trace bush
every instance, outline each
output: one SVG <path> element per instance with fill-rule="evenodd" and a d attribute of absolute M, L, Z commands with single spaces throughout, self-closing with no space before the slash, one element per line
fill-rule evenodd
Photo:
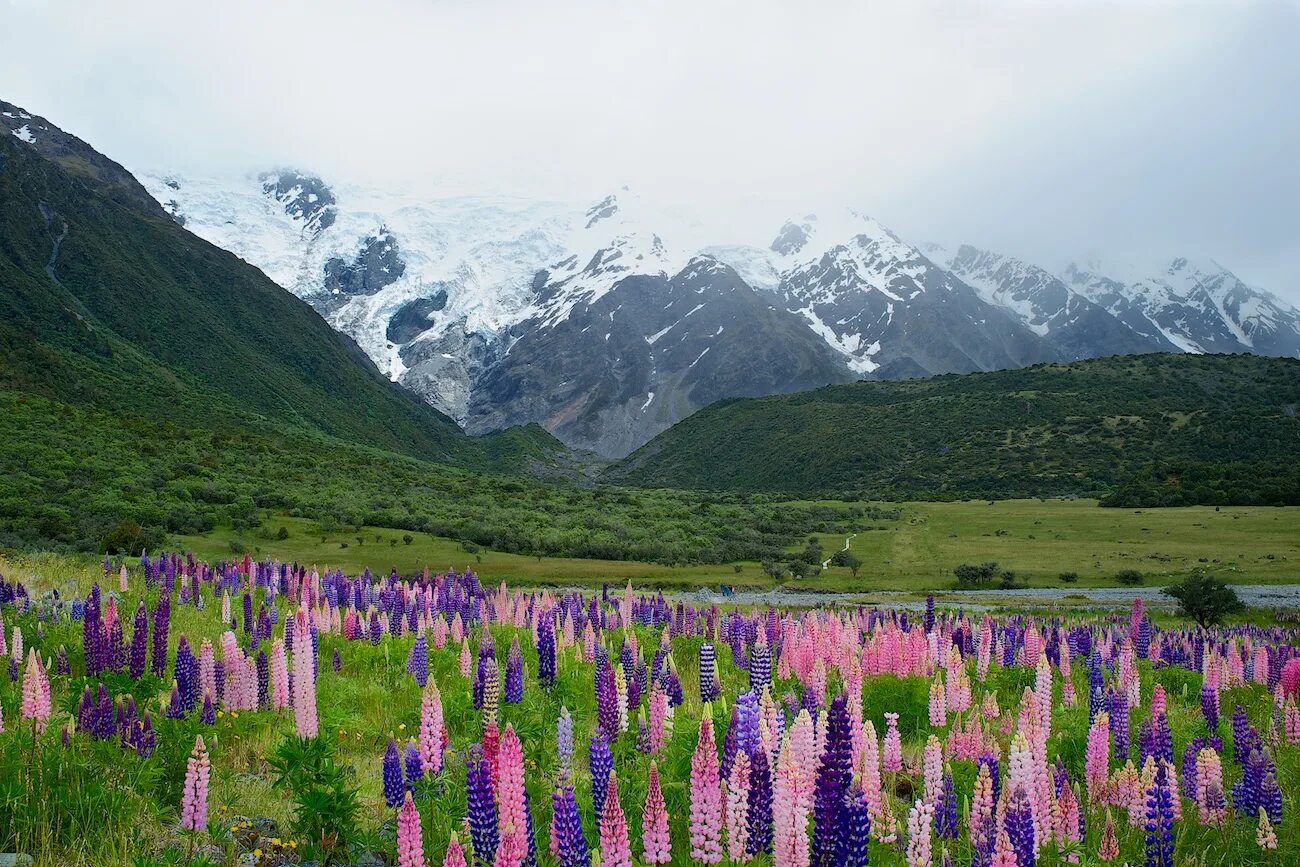
<path fill-rule="evenodd" d="M 1058 578 L 1062 583 L 1073 584 L 1078 582 L 1079 576 L 1077 572 L 1070 571 L 1060 572 Z"/>
<path fill-rule="evenodd" d="M 1116 573 L 1115 580 L 1120 584 L 1126 586 L 1135 586 L 1143 583 L 1144 577 L 1140 571 L 1132 569 L 1125 569 Z"/>
<path fill-rule="evenodd" d="M 957 580 L 957 589 L 966 590 L 974 590 L 987 589 L 998 571 L 998 564 L 994 560 L 980 564 L 961 564 L 953 570 Z"/>
<path fill-rule="evenodd" d="M 407 533 L 402 536 L 403 543 L 407 545 L 411 545 L 414 541 L 414 537 L 409 533 Z"/>
<path fill-rule="evenodd" d="M 281 526 L 278 530 L 276 534 L 276 538 L 281 541 L 285 540 L 289 537 L 289 533 L 287 527 Z"/>
<path fill-rule="evenodd" d="M 1243 611 L 1244 607 L 1234 589 L 1221 580 L 1205 575 L 1194 575 L 1186 579 L 1180 584 L 1164 588 L 1163 593 L 1178 600 L 1180 613 L 1194 620 L 1204 629 L 1221 623 L 1226 615 Z"/>

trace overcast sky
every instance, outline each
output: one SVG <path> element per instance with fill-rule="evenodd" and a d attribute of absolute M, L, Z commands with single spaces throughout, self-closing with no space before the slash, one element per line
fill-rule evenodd
<path fill-rule="evenodd" d="M 449 184 L 585 200 L 622 183 L 687 203 L 721 225 L 766 236 L 783 218 L 831 203 L 859 207 L 912 240 L 969 241 L 1052 265 L 1065 258 L 1095 254 L 1144 258 L 1184 252 L 1214 257 L 1249 281 L 1300 302 L 1300 3 L 1067 2 L 901 3 L 747 0 L 590 0 L 246 0 L 139 2 L 0 0 L 0 95 L 63 126 L 129 167 L 225 173 L 290 163 L 335 179 L 435 192 Z"/>

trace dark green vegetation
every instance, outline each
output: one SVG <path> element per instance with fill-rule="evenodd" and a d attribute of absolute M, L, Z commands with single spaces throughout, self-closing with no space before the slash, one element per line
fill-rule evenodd
<path fill-rule="evenodd" d="M 1179 584 L 1164 588 L 1163 593 L 1178 600 L 1180 613 L 1192 619 L 1204 629 L 1220 624 L 1228 615 L 1240 613 L 1245 608 L 1234 589 L 1221 580 L 1205 575 L 1192 575 Z"/>
<path fill-rule="evenodd" d="M 930 499 L 1053 497 L 1117 492 L 1113 505 L 1129 506 L 1196 503 L 1300 504 L 1300 418 L 1300 361 L 1252 356 L 1207 356 L 1154 354 L 897 382 L 862 382 L 789 395 L 720 402 L 699 412 L 665 432 L 609 471 L 609 478 L 638 485 L 745 491 L 764 490 L 855 499 Z"/>
<path fill-rule="evenodd" d="M 52 127 L 35 148 L 9 135 L 0 136 L 0 544 L 133 552 L 159 546 L 166 532 L 195 533 L 220 525 L 253 527 L 269 508 L 341 524 L 372 524 L 431 533 L 511 552 L 684 563 L 767 557 L 850 512 L 842 508 L 751 506 L 743 498 L 661 495 L 585 489 L 480 473 L 552 470 L 562 458 L 560 445 L 536 425 L 477 439 L 466 436 L 447 418 L 386 380 L 350 340 L 334 331 L 313 310 L 240 259 L 193 236 L 171 220 L 121 167 Z"/>

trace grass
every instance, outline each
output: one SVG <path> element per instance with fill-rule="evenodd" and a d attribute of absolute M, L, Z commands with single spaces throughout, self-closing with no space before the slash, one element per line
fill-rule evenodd
<path fill-rule="evenodd" d="M 148 763 L 77 734 L 66 751 L 57 746 L 58 718 L 42 744 L 47 796 L 31 802 L 23 797 L 24 729 L 11 723 L 0 744 L 0 845 L 17 843 L 36 854 L 38 867 L 129 864 L 131 857 L 182 846 L 175 835 L 176 807 L 185 757 L 196 733 L 202 732 L 213 755 L 210 836 L 220 865 L 240 864 L 233 828 L 256 816 L 274 819 L 288 838 L 289 802 L 270 788 L 266 757 L 275 743 L 293 731 L 292 715 L 261 712 L 220 715 L 214 728 L 157 718 L 160 749 Z M 392 812 L 382 805 L 380 759 L 390 734 L 401 741 L 418 727 L 420 691 L 404 666 L 413 639 L 408 635 L 374 645 L 321 635 L 319 697 L 322 736 L 333 739 L 341 761 L 352 768 L 363 802 L 362 822 L 367 844 L 392 853 Z M 543 853 L 550 814 L 550 788 L 558 770 L 553 731 L 562 706 L 570 707 L 575 718 L 577 795 L 590 841 L 597 840 L 584 749 L 593 724 L 592 667 L 575 659 L 572 648 L 560 654 L 558 684 L 550 694 L 536 687 L 537 659 L 528 631 L 493 625 L 499 660 L 516 636 L 521 640 L 528 676 L 524 702 L 502 705 L 502 722 L 514 725 L 524 744 L 529 795 Z M 426 851 L 438 864 L 450 833 L 464 814 L 464 753 L 479 734 L 479 716 L 471 707 L 468 682 L 458 674 L 456 648 L 450 643 L 444 651 L 431 652 L 430 668 L 442 689 L 451 740 L 445 785 L 421 803 Z M 1277 830 L 1282 848 L 1268 856 L 1254 848 L 1254 822 L 1238 818 L 1223 832 L 1199 828 L 1186 801 L 1176 844 L 1180 865 L 1291 864 L 1300 848 L 1300 824 L 1294 820 L 1300 776 L 1300 750 L 1285 745 L 1276 753 L 1288 819 Z M 659 760 L 677 863 L 686 864 L 689 763 L 702 706 L 697 694 L 699 638 L 674 640 L 673 657 L 685 686 L 686 704 L 678 710 L 675 730 Z M 926 680 L 882 676 L 865 680 L 862 708 L 883 735 L 885 711 L 898 712 L 909 766 L 916 762 L 929 731 Z M 1157 681 L 1167 688 L 1176 755 L 1204 726 L 1199 713 L 1200 674 L 1173 669 L 1156 672 L 1141 662 L 1144 708 Z M 85 592 L 99 568 L 60 556 L 0 560 L 6 578 L 24 580 L 33 591 Z M 1074 779 L 1081 779 L 1087 727 L 1086 666 L 1076 662 L 1074 676 L 1080 705 L 1055 710 L 1050 754 L 1063 757 Z M 615 748 L 621 796 L 637 855 L 648 758 L 635 752 L 627 736 Z M 15 618 L 8 609 L 5 624 L 19 626 L 43 655 L 52 655 L 61 644 L 69 647 L 74 672 L 81 668 L 80 626 L 64 621 L 46 623 L 43 636 L 31 615 Z M 182 631 L 193 644 L 220 635 L 219 608 L 210 597 L 205 610 L 176 605 L 171 634 L 172 652 Z M 1008 721 L 1033 674 L 1030 668 L 994 669 L 984 684 L 974 683 L 974 700 L 993 690 Z M 1240 702 L 1262 730 L 1270 704 L 1259 687 L 1251 686 L 1224 692 L 1225 714 Z M 1122 863 L 1142 863 L 1142 834 L 1117 811 Z M 719 646 L 718 665 L 726 697 L 746 689 L 747 675 L 733 665 L 726 645 Z M 55 708 L 66 710 L 79 687 L 76 678 L 54 677 Z M 17 723 L 18 685 L 0 677 L 0 695 L 8 722 Z M 902 865 L 899 850 L 873 843 L 872 864 Z M 1084 852 L 1095 852 L 1102 831 L 1101 812 L 1091 813 Z M 972 770 L 968 762 L 953 762 L 960 798 L 971 790 Z M 119 611 L 131 613 L 142 588 L 137 573 Z M 729 708 L 720 702 L 711 707 L 721 743 Z M 658 642 L 652 632 L 636 628 L 643 654 Z M 968 854 L 965 839 L 950 850 L 959 864 Z M 136 696 L 145 706 L 156 707 L 160 692 Z M 343 670 L 335 675 L 328 662 L 337 647 Z M 898 779 L 919 788 L 916 771 L 905 771 Z M 901 797 L 892 806 L 900 824 L 906 817 Z M 1230 784 L 1238 772 L 1225 755 L 1225 773 Z M 1134 710 L 1133 738 L 1145 711 Z M 781 681 L 777 693 L 796 688 L 793 681 Z M 1047 855 L 1042 864 L 1060 863 Z"/>
<path fill-rule="evenodd" d="M 867 520 L 850 541 L 850 550 L 864 563 L 855 579 L 847 568 L 832 566 L 814 578 L 786 582 L 786 588 L 852 592 L 941 590 L 953 586 L 952 568 L 962 563 L 994 560 L 1036 587 L 1115 587 L 1114 574 L 1124 568 L 1141 570 L 1148 584 L 1169 584 L 1200 568 L 1234 583 L 1288 583 L 1300 581 L 1300 507 L 1189 507 L 1133 510 L 1101 509 L 1091 500 L 1014 500 L 903 504 L 899 520 Z M 522 556 L 482 549 L 472 554 L 456 541 L 413 531 L 410 545 L 402 540 L 407 531 L 369 526 L 359 531 L 322 531 L 314 521 L 275 515 L 256 531 L 235 532 L 223 527 L 206 534 L 173 536 L 172 546 L 211 560 L 232 557 L 231 542 L 242 544 L 252 556 L 341 568 L 346 572 L 395 568 L 401 573 L 469 567 L 493 580 L 536 585 L 571 586 L 630 581 L 637 586 L 677 589 L 726 585 L 763 590 L 776 585 L 757 562 L 672 567 L 644 562 Z M 821 536 L 826 558 L 843 546 L 844 537 Z M 1062 585 L 1057 576 L 1066 570 L 1079 573 L 1078 585 Z M 282 526 L 289 534 L 283 541 L 274 538 Z"/>

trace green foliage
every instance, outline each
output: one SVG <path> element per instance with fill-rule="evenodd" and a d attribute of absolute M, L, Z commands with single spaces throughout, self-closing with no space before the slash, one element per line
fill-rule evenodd
<path fill-rule="evenodd" d="M 1062 583 L 1073 584 L 1078 582 L 1079 576 L 1077 572 L 1071 571 L 1064 571 L 1059 574 L 1058 578 Z"/>
<path fill-rule="evenodd" d="M 1204 629 L 1220 624 L 1227 615 L 1239 613 L 1245 608 L 1232 587 L 1221 580 L 1207 575 L 1192 575 L 1179 584 L 1164 588 L 1162 592 L 1178 600 L 1180 613 L 1192 619 Z"/>
<path fill-rule="evenodd" d="M 993 579 L 998 572 L 998 563 L 991 561 L 978 564 L 961 564 L 952 571 L 957 579 L 957 589 L 964 590 L 981 590 L 990 588 Z"/>
<path fill-rule="evenodd" d="M 1107 505 L 1211 503 L 1300 503 L 1300 470 L 1293 458 L 1300 449 L 1300 360 L 1279 358 L 1152 354 L 895 382 L 862 382 L 788 395 L 718 402 L 690 416 L 609 470 L 608 477 L 634 484 L 731 490 L 764 490 L 855 499 L 938 500 L 1087 495 L 1117 490 Z M 1181 483 L 1166 469 L 1155 494 L 1145 493 L 1147 483 L 1124 483 L 1135 477 L 1152 475 L 1155 465 L 1182 467 Z"/>
<path fill-rule="evenodd" d="M 277 746 L 267 761 L 273 776 L 272 787 L 285 792 L 292 800 L 296 809 L 294 822 L 296 832 L 307 839 L 313 852 L 325 859 L 346 851 L 348 846 L 357 836 L 360 807 L 357 788 L 349 785 L 346 770 L 336 762 L 332 742 L 326 737 L 302 739 L 288 734 Z"/>
<path fill-rule="evenodd" d="M 1144 580 L 1142 573 L 1134 569 L 1124 569 L 1116 573 L 1114 577 L 1116 582 L 1125 586 L 1134 586 L 1142 584 Z"/>

